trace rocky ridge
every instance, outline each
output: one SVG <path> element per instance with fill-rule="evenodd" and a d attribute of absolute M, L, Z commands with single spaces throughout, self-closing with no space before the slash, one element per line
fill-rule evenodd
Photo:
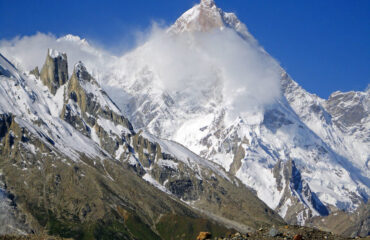
<path fill-rule="evenodd" d="M 23 75 L 1 55 L 0 64 L 2 70 L 0 90 L 3 94 L 0 102 L 1 116 L 1 158 L 0 162 L 2 189 L 14 205 L 7 211 L 14 215 L 20 226 L 11 226 L 26 233 L 47 231 L 49 234 L 80 239 L 88 236 L 97 238 L 110 235 L 111 239 L 120 238 L 167 239 L 168 231 L 176 229 L 180 235 L 191 237 L 197 233 L 171 224 L 172 219 L 181 219 L 185 225 L 203 227 L 223 234 L 228 230 L 225 226 L 245 231 L 250 231 L 261 225 L 283 224 L 282 220 L 234 177 L 223 171 L 221 167 L 211 164 L 180 145 L 169 141 L 162 140 L 143 132 L 135 133 L 130 123 L 93 78 L 82 63 L 76 63 L 70 79 L 63 84 L 50 86 L 34 75 Z M 47 72 L 55 67 L 48 62 L 59 62 L 61 54 L 48 50 L 47 62 L 43 68 Z M 67 74 L 66 70 L 55 72 L 54 79 L 59 79 Z"/>

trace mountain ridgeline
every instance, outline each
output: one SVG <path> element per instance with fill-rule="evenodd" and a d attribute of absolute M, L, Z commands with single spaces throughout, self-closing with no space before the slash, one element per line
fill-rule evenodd
<path fill-rule="evenodd" d="M 0 162 L 2 199 L 0 207 L 6 214 L 6 218 L 0 218 L 3 234 L 21 234 L 46 232 L 51 235 L 81 239 L 174 239 L 195 238 L 199 231 L 206 230 L 221 236 L 233 231 L 250 231 L 261 226 L 280 225 L 285 222 L 238 180 L 218 166 L 213 165 L 176 143 L 157 139 L 149 134 L 134 131 L 132 126 L 87 70 L 82 62 L 77 63 L 69 79 L 65 79 L 67 75 L 67 56 L 50 49 L 40 75 L 33 73 L 26 75 L 20 72 L 2 56 L 0 60 L 1 72 L 0 78 L 1 104 L 0 130 L 1 154 Z"/>
<path fill-rule="evenodd" d="M 44 64 L 28 72 L 20 71 L 8 59 L 14 60 L 18 57 L 0 55 L 0 234 L 21 234 L 40 233 L 74 239 L 196 239 L 199 232 L 209 231 L 216 237 L 235 232 L 247 233 L 260 229 L 255 235 L 261 236 L 269 229 L 299 229 L 285 224 L 311 227 L 348 237 L 367 236 L 370 231 L 369 197 L 370 193 L 370 89 L 363 91 L 335 92 L 326 100 L 304 90 L 263 48 L 234 13 L 228 13 L 217 7 L 213 0 L 202 0 L 177 19 L 173 25 L 163 31 L 155 32 L 145 43 L 120 57 L 112 56 L 92 46 L 84 39 L 70 35 L 57 39 L 55 45 L 62 49 L 48 49 Z M 70 60 L 78 54 L 60 52 L 65 45 L 79 52 L 84 61 Z"/>
<path fill-rule="evenodd" d="M 349 236 L 368 235 L 368 215 L 358 214 L 367 210 L 370 191 L 370 110 L 370 90 L 344 93 L 335 91 L 327 100 L 306 91 L 283 69 L 272 64 L 258 65 L 260 59 L 264 63 L 274 63 L 273 59 L 261 46 L 235 14 L 224 12 L 211 0 L 203 0 L 176 20 L 166 31 L 171 37 L 167 44 L 177 47 L 153 51 L 153 46 L 158 48 L 162 46 L 152 39 L 119 59 L 114 67 L 101 76 L 104 87 L 118 104 L 123 94 L 131 101 L 119 105 L 136 128 L 143 129 L 156 136 L 178 142 L 200 156 L 222 166 L 227 171 L 256 192 L 257 196 L 289 223 L 317 227 Z M 339 227 L 334 220 L 337 215 L 346 220 Z M 156 57 L 172 64 L 160 65 L 155 62 Z M 166 87 L 177 80 L 180 87 L 174 90 L 172 86 Z M 271 94 L 275 88 L 280 90 L 280 94 Z M 257 100 L 270 100 L 262 105 Z M 183 49 L 187 49 L 192 55 L 188 55 Z M 168 51 L 177 53 L 169 56 Z M 264 79 L 270 80 L 261 84 Z M 271 75 L 264 74 L 272 71 Z"/>

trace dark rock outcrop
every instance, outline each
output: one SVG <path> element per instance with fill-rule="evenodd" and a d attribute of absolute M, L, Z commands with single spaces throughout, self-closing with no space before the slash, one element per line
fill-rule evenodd
<path fill-rule="evenodd" d="M 34 75 L 37 79 L 38 78 L 40 77 L 40 73 L 38 67 L 37 66 L 32 70 L 31 69 L 30 74 Z"/>

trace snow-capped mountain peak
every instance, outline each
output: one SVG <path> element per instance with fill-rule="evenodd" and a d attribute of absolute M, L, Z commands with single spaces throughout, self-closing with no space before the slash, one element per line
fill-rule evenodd
<path fill-rule="evenodd" d="M 237 32 L 244 38 L 249 38 L 254 40 L 253 36 L 249 33 L 247 28 L 237 17 L 234 13 L 225 12 L 221 9 L 217 7 L 214 0 L 203 0 L 198 4 L 194 6 L 194 7 L 187 11 L 170 27 L 169 32 L 175 33 L 192 32 L 197 32 L 195 31 L 203 32 L 212 31 L 210 30 L 229 28 L 233 29 Z"/>
<path fill-rule="evenodd" d="M 330 99 L 326 101 L 306 91 L 290 78 L 280 66 L 258 45 L 245 26 L 233 13 L 227 13 L 217 7 L 213 1 L 203 1 L 184 13 L 167 31 L 176 34 L 175 40 L 164 37 L 157 42 L 151 39 L 143 46 L 122 57 L 116 67 L 116 74 L 107 76 L 106 83 L 111 92 L 115 102 L 119 102 L 123 92 L 126 99 L 131 99 L 128 104 L 118 106 L 128 115 L 135 128 L 144 128 L 154 135 L 167 139 L 179 142 L 197 154 L 222 166 L 256 191 L 257 195 L 289 222 L 303 224 L 314 216 L 324 216 L 336 210 L 353 211 L 366 202 L 370 194 L 368 162 L 369 157 L 368 124 L 368 116 L 365 110 L 354 118 L 351 112 L 366 108 L 367 99 L 363 93 L 353 94 L 336 94 Z M 354 123 L 347 129 L 359 130 L 355 141 L 343 134 L 339 127 L 349 122 Z M 180 87 L 174 89 L 165 87 L 178 82 Z M 118 88 L 122 93 L 117 96 Z M 168 44 L 162 43 L 168 40 Z"/>
<path fill-rule="evenodd" d="M 87 40 L 83 38 L 81 38 L 78 36 L 70 34 L 68 34 L 64 36 L 57 39 L 57 42 L 64 42 L 62 41 L 67 42 L 76 43 L 80 45 L 89 46 L 89 44 Z"/>
<path fill-rule="evenodd" d="M 213 0 L 201 0 L 201 3 L 200 4 L 207 7 L 211 8 L 215 6 L 215 1 Z"/>

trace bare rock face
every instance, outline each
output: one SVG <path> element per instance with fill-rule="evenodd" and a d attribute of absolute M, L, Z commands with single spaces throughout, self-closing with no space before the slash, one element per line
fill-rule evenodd
<path fill-rule="evenodd" d="M 324 104 L 325 109 L 329 112 L 332 118 L 334 124 L 345 134 L 353 136 L 358 139 L 363 139 L 364 142 L 370 142 L 370 131 L 366 125 L 369 121 L 370 117 L 370 91 L 368 90 L 363 92 L 357 92 L 353 91 L 349 92 L 334 92 Z"/>
<path fill-rule="evenodd" d="M 36 66 L 32 71 L 31 69 L 30 74 L 34 75 L 36 78 L 39 78 L 40 76 L 39 68 Z"/>
<path fill-rule="evenodd" d="M 40 74 L 40 77 L 44 85 L 45 85 L 49 88 L 50 92 L 54 95 L 60 86 L 64 84 L 68 81 L 68 72 L 67 55 L 64 53 L 60 53 L 54 50 L 50 49 L 49 48 L 46 60 Z"/>
<path fill-rule="evenodd" d="M 108 152 L 113 155 L 122 144 L 124 144 L 124 148 L 127 148 L 126 141 L 133 133 L 133 128 L 129 121 L 125 117 L 121 115 L 120 111 L 110 99 L 108 95 L 103 91 L 95 80 L 88 72 L 86 68 L 82 62 L 78 62 L 75 66 L 71 77 L 66 87 L 66 97 L 64 106 L 62 110 L 61 117 L 63 119 L 87 137 L 91 137 L 95 134 L 99 139 L 98 143 Z M 128 131 L 118 132 L 112 132 L 104 124 L 105 121 L 116 126 L 120 126 Z"/>

